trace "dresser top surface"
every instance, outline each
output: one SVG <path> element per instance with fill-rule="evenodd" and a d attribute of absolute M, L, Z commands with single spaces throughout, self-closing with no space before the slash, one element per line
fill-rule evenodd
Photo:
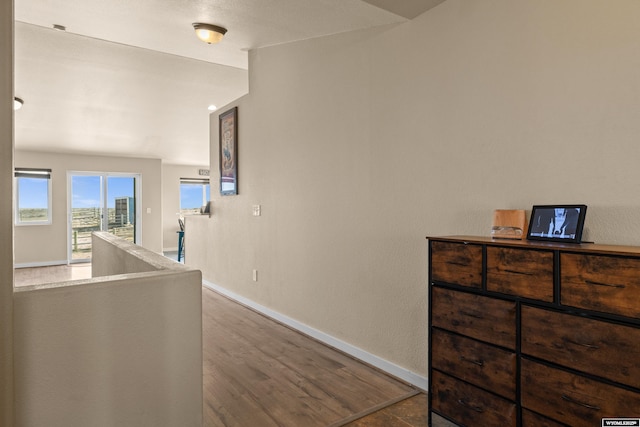
<path fill-rule="evenodd" d="M 561 250 L 567 252 L 580 252 L 598 254 L 610 254 L 621 255 L 640 256 L 640 247 L 634 246 L 609 245 L 590 243 L 582 243 L 578 244 L 566 243 L 537 241 L 506 239 L 498 239 L 486 236 L 477 236 L 455 235 L 453 236 L 427 236 L 427 240 L 462 243 L 479 244 L 483 244 L 495 246 L 504 246 L 527 249 L 538 249 Z"/>

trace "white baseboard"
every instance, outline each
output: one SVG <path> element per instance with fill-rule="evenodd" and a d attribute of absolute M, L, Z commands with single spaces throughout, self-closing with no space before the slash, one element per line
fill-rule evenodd
<path fill-rule="evenodd" d="M 345 353 L 377 368 L 424 391 L 428 390 L 428 379 L 425 377 L 401 367 L 350 344 L 333 337 L 323 332 L 308 326 L 294 319 L 256 303 L 253 301 L 203 279 L 203 285 L 227 297 L 253 309 L 271 318 L 341 351 Z"/>
<path fill-rule="evenodd" d="M 14 264 L 14 268 L 18 269 L 19 268 L 45 267 L 48 266 L 69 265 L 68 264 L 67 260 L 61 260 L 61 261 L 39 262 Z"/>

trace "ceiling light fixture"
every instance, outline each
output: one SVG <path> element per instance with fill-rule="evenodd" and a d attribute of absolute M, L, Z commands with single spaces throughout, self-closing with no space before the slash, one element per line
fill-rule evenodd
<path fill-rule="evenodd" d="M 24 103 L 24 102 L 21 98 L 15 97 L 14 98 L 14 104 L 13 108 L 14 110 L 18 110 L 21 109 Z"/>
<path fill-rule="evenodd" d="M 196 32 L 197 37 L 204 42 L 210 44 L 217 43 L 222 40 L 223 36 L 227 33 L 227 29 L 215 25 L 202 23 L 192 23 L 193 26 Z"/>

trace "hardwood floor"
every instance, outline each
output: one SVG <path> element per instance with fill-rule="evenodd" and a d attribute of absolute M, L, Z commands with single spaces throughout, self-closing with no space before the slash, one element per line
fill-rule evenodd
<path fill-rule="evenodd" d="M 417 395 L 381 409 L 369 415 L 345 424 L 344 427 L 424 427 L 428 425 L 428 395 L 421 393 Z M 457 427 L 457 425 L 448 421 L 441 417 L 433 414 L 432 427 Z"/>
<path fill-rule="evenodd" d="M 428 403 L 427 395 L 422 393 L 381 409 L 368 416 L 358 419 L 346 424 L 345 427 L 378 427 L 397 426 L 412 427 L 427 426 L 428 419 L 426 410 Z"/>
<path fill-rule="evenodd" d="M 203 289 L 204 385 L 204 426 L 334 426 L 343 425 L 354 417 L 418 394 L 417 390 L 312 339 L 236 303 L 208 289 Z"/>
<path fill-rule="evenodd" d="M 346 355 L 237 303 L 207 288 L 203 288 L 203 414 L 205 427 L 254 427 L 286 426 L 299 427 L 327 426 L 370 427 L 427 427 L 427 396 L 418 390 Z M 87 263 L 78 265 L 19 269 L 15 273 L 15 286 L 90 277 L 90 267 Z M 433 427 L 450 427 L 455 425 L 434 416 Z"/>

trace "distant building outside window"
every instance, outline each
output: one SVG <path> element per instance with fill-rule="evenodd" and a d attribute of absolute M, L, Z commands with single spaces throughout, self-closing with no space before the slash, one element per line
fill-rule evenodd
<path fill-rule="evenodd" d="M 201 213 L 201 209 L 205 206 L 210 199 L 210 187 L 208 179 L 200 179 L 180 178 L 180 211 L 181 215 L 189 215 Z"/>
<path fill-rule="evenodd" d="M 16 197 L 15 210 L 15 225 L 47 225 L 52 223 L 51 194 L 51 169 L 21 168 L 15 168 L 15 191 Z"/>

